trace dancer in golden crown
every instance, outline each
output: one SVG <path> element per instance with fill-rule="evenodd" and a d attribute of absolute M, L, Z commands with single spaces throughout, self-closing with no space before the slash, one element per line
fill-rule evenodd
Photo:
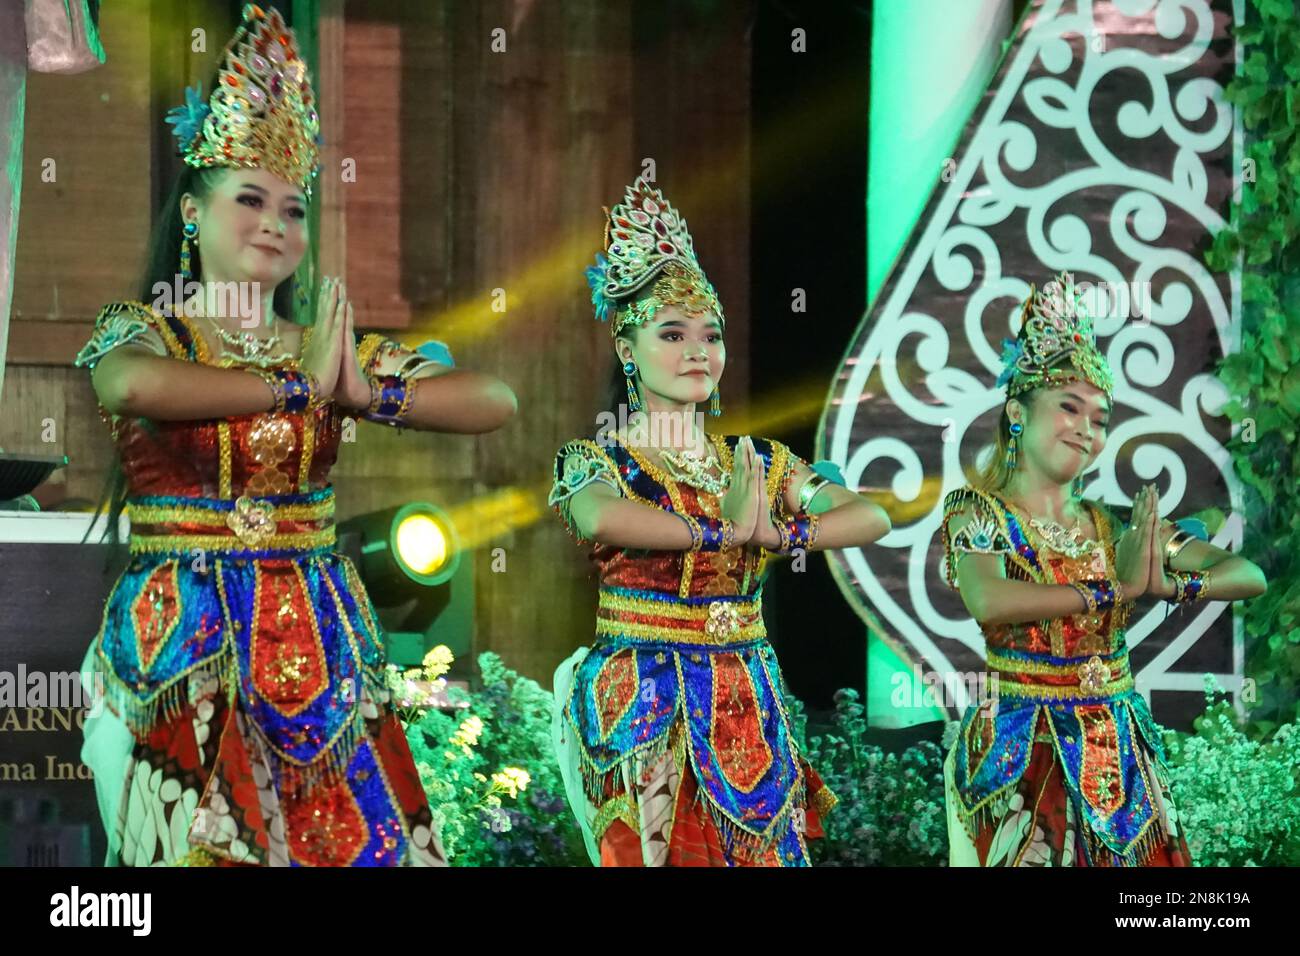
<path fill-rule="evenodd" d="M 1151 485 L 1138 492 L 1128 528 L 1103 504 L 1081 498 L 1081 476 L 1103 450 L 1112 409 L 1112 378 L 1070 275 L 1064 273 L 1025 301 L 1018 337 L 1007 341 L 999 384 L 1008 387 L 993 454 L 976 483 L 950 493 L 943 504 L 944 575 L 983 630 L 996 696 L 967 710 L 945 767 L 951 864 L 974 866 L 1189 866 L 1191 862 L 1166 776 L 1160 730 L 1134 685 L 1124 633 L 1134 598 L 1150 592 L 1178 605 L 1258 596 L 1267 587 L 1259 567 L 1158 519 L 1158 501 Z"/>
<path fill-rule="evenodd" d="M 556 673 L 556 738 L 571 802 L 584 828 L 593 860 L 607 866 L 803 866 L 809 864 L 807 839 L 822 836 L 821 817 L 836 800 L 797 750 L 782 695 L 781 674 L 762 619 L 762 585 L 770 554 L 866 545 L 890 531 L 884 510 L 817 472 L 779 441 L 706 433 L 695 412 L 707 402 L 719 412 L 717 387 L 726 361 L 723 309 L 696 258 L 687 226 L 658 190 L 638 179 L 608 217 L 605 252 L 587 272 L 598 319 L 608 321 L 627 397 L 625 424 L 566 444 L 557 455 L 550 501 L 575 537 L 591 543 L 600 581 L 595 646 L 575 653 Z"/>
<path fill-rule="evenodd" d="M 123 503 L 131 519 L 131 563 L 112 590 L 86 666 L 105 673 L 108 711 L 87 721 L 83 757 L 94 771 L 113 864 L 445 865 L 445 857 L 414 763 L 384 687 L 384 635 L 354 566 L 334 549 L 334 494 L 327 477 L 336 459 L 344 414 L 393 426 L 466 432 L 494 430 L 514 414 L 514 395 L 494 377 L 448 368 L 375 333 L 357 343 L 344 283 L 328 279 L 309 293 L 306 223 L 318 164 L 318 117 L 305 63 L 280 13 L 248 4 L 240 27 L 223 52 L 211 94 L 186 90 L 186 105 L 169 113 L 184 164 L 165 208 L 140 300 L 115 302 L 102 310 L 76 364 L 93 370 L 94 388 L 121 461 L 110 527 Z M 184 301 L 159 306 L 160 292 L 189 283 Z M 222 287 L 239 292 L 239 308 L 217 302 Z"/>

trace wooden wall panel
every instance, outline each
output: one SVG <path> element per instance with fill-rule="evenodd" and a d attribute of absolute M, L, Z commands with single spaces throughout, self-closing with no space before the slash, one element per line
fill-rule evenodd
<path fill-rule="evenodd" d="M 321 0 L 318 39 L 327 74 L 317 78 L 326 125 L 322 185 L 322 269 L 344 272 L 363 327 L 386 330 L 411 345 L 433 337 L 449 342 L 459 365 L 500 375 L 520 397 L 518 418 L 497 433 L 480 437 L 402 433 L 363 424 L 334 469 L 341 518 L 417 498 L 430 500 L 460 515 L 495 513 L 495 536 L 476 551 L 477 650 L 496 650 L 508 664 L 548 685 L 555 665 L 593 633 L 595 582 L 585 557 L 544 505 L 554 454 L 564 440 L 594 431 L 596 405 L 615 362 L 607 329 L 594 321 L 583 272 L 601 246 L 603 206 L 616 202 L 647 156 L 656 158 L 659 183 L 689 218 L 701 257 L 727 308 L 729 362 L 723 397 L 729 413 L 743 412 L 747 396 L 748 180 L 747 3 L 698 23 L 687 15 L 656 16 L 629 0 L 567 0 L 563 3 L 486 0 L 476 3 Z M 55 278 L 46 264 L 65 254 L 66 231 L 48 230 L 19 261 L 19 281 L 28 283 L 28 319 L 88 319 L 105 300 L 122 295 L 122 275 L 134 276 L 148 230 L 147 155 L 133 152 L 135 135 L 103 140 L 96 162 L 116 172 L 125 220 L 99 243 L 113 246 L 112 267 L 72 274 L 77 292 L 60 291 L 62 311 L 52 313 Z M 39 335 L 27 334 L 7 387 L 0 441 L 16 450 L 31 436 L 9 423 L 11 407 L 24 420 L 51 408 L 68 420 L 59 450 L 74 459 L 64 489 L 42 489 L 49 499 L 98 496 L 110 453 L 85 372 L 68 368 L 68 334 L 44 357 Z M 105 41 L 111 59 L 129 47 L 117 18 L 129 3 L 105 4 Z M 123 122 L 142 132 L 161 120 L 138 105 Z M 107 218 L 78 190 L 67 201 L 77 215 Z M 338 179 L 343 157 L 356 160 L 356 183 Z M 493 573 L 490 548 L 505 549 L 506 573 Z M 490 50 L 496 28 L 506 30 L 506 52 Z M 506 312 L 491 309 L 496 289 L 505 291 Z M 44 100 L 33 98 L 28 112 L 45 111 Z"/>
<path fill-rule="evenodd" d="M 116 0 L 101 7 L 100 34 L 108 60 L 94 70 L 73 76 L 29 73 L 26 114 L 22 196 L 15 263 L 14 319 L 92 319 L 108 296 L 115 295 L 125 276 L 134 277 L 141 267 L 152 215 L 148 170 L 154 118 L 149 115 L 150 5 L 146 0 Z M 42 181 L 46 161 L 54 162 L 55 181 Z"/>

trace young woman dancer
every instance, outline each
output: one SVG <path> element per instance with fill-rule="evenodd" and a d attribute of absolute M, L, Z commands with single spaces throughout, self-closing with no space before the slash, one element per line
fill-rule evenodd
<path fill-rule="evenodd" d="M 588 271 L 597 317 L 608 322 L 626 384 L 630 417 L 620 426 L 564 445 L 556 458 L 551 502 L 576 538 L 591 543 L 600 581 L 595 645 L 576 654 L 556 672 L 556 736 L 571 801 L 587 834 L 589 852 L 601 866 L 809 865 L 807 839 L 822 836 L 821 816 L 836 802 L 793 741 L 778 664 L 763 627 L 761 591 L 769 554 L 867 545 L 890 531 L 884 510 L 815 472 L 779 441 L 706 433 L 696 410 L 707 401 L 718 411 L 717 386 L 726 362 L 723 309 L 697 261 L 687 226 L 657 189 L 639 179 L 609 215 L 604 253 Z"/>
<path fill-rule="evenodd" d="M 481 433 L 498 427 L 515 412 L 514 395 L 491 377 L 436 364 L 377 334 L 354 340 L 352 308 L 342 281 L 327 280 L 309 297 L 301 266 L 309 237 L 305 222 L 318 161 L 318 121 L 306 68 L 279 12 L 248 4 L 240 28 L 225 49 L 210 99 L 187 90 L 187 105 L 169 114 L 185 164 L 163 214 L 141 299 L 107 305 L 75 364 L 92 369 L 94 388 L 121 461 L 110 526 L 124 502 L 131 519 L 131 562 L 111 592 L 85 667 L 105 674 L 108 709 L 87 722 L 83 757 L 94 771 L 113 864 L 445 865 L 444 853 L 402 730 L 386 700 L 383 633 L 356 570 L 334 547 L 334 497 L 328 476 L 337 454 L 344 416 L 413 428 Z M 184 301 L 159 307 L 160 294 L 179 279 L 201 283 Z M 222 287 L 236 294 L 220 303 Z"/>
<path fill-rule="evenodd" d="M 1020 332 L 1003 355 L 1007 400 L 997 427 L 995 453 L 974 484 L 949 493 L 943 505 L 944 576 L 982 628 L 996 694 L 967 710 L 945 767 L 952 866 L 1191 866 L 1166 774 L 1160 731 L 1133 682 L 1124 632 L 1134 599 L 1149 592 L 1177 604 L 1246 598 L 1263 593 L 1266 583 L 1259 567 L 1159 520 L 1154 486 L 1138 491 L 1128 529 L 1105 505 L 1081 498 L 1081 476 L 1102 451 L 1112 408 L 1112 377 L 1070 275 L 1064 273 L 1025 301 Z"/>

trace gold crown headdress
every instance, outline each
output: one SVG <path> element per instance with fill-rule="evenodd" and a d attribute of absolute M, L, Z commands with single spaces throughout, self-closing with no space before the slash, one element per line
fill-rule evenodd
<path fill-rule="evenodd" d="M 1095 333 L 1080 300 L 1081 296 L 1070 273 L 1062 272 L 1038 293 L 1033 285 L 1022 309 L 1022 324 L 1016 339 L 1003 339 L 1003 370 L 996 385 L 1006 385 L 1008 398 L 1038 387 L 1058 387 L 1071 379 L 1086 381 L 1111 396 L 1113 391 L 1113 381 L 1109 365 L 1097 346 Z"/>
<path fill-rule="evenodd" d="M 721 303 L 698 262 L 686 222 L 643 176 L 626 189 L 623 202 L 606 211 L 605 254 L 598 254 L 594 265 L 585 270 L 597 319 L 611 322 L 611 336 L 617 336 L 622 329 L 647 323 L 664 305 L 677 305 L 690 315 L 714 312 L 725 325 Z M 653 280 L 651 296 L 639 302 L 631 300 Z"/>
<path fill-rule="evenodd" d="M 294 34 L 277 10 L 250 3 L 244 6 L 243 21 L 223 52 L 215 88 L 205 103 L 201 86 L 186 89 L 186 104 L 170 111 L 166 118 L 179 142 L 179 153 L 188 165 L 197 168 L 218 166 L 264 168 L 311 195 L 311 183 L 318 172 L 319 146 L 319 121 L 307 67 L 299 52 Z"/>

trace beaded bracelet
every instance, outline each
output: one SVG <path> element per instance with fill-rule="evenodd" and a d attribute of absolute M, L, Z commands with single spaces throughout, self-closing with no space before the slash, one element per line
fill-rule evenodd
<path fill-rule="evenodd" d="M 1067 586 L 1075 590 L 1083 599 L 1085 603 L 1084 613 L 1093 613 L 1097 610 L 1096 603 L 1096 599 L 1089 588 L 1078 582 L 1068 582 Z"/>
<path fill-rule="evenodd" d="M 695 550 L 708 552 L 713 551 L 725 551 L 735 546 L 735 527 L 733 522 L 728 519 L 719 519 L 707 517 L 695 519 L 701 528 L 701 540 Z"/>
<path fill-rule="evenodd" d="M 274 411 L 297 413 L 325 404 L 319 400 L 320 390 L 319 382 L 313 373 L 290 369 L 249 369 L 265 381 L 271 389 L 275 403 Z"/>
<path fill-rule="evenodd" d="M 1171 571 L 1171 576 L 1174 581 L 1175 592 L 1172 598 L 1168 599 L 1172 603 L 1176 604 L 1191 603 L 1204 600 L 1207 596 L 1210 573 L 1206 571 Z"/>
<path fill-rule="evenodd" d="M 689 550 L 693 552 L 699 551 L 703 541 L 703 531 L 698 521 L 689 514 L 677 513 L 675 511 L 676 516 L 684 521 L 690 531 L 691 537 L 691 545 Z"/>
<path fill-rule="evenodd" d="M 369 377 L 371 401 L 363 417 L 368 420 L 396 426 L 404 423 L 413 405 L 416 390 L 419 380 L 393 375 Z"/>
<path fill-rule="evenodd" d="M 818 536 L 819 526 L 818 516 L 806 514 L 794 517 L 782 514 L 774 522 L 780 538 L 778 553 L 789 554 L 796 548 L 810 549 Z"/>
<path fill-rule="evenodd" d="M 1123 595 L 1122 586 L 1117 582 L 1112 583 L 1109 579 L 1097 579 L 1078 582 L 1070 582 L 1070 586 L 1080 593 L 1087 604 L 1087 613 L 1094 613 L 1109 610 L 1123 601 Z"/>
<path fill-rule="evenodd" d="M 693 552 L 706 551 L 720 551 L 729 549 L 735 546 L 735 531 L 733 522 L 727 519 L 718 519 L 707 517 L 697 518 L 689 514 L 674 512 L 674 514 L 685 522 L 690 530 L 692 542 L 689 550 Z"/>

